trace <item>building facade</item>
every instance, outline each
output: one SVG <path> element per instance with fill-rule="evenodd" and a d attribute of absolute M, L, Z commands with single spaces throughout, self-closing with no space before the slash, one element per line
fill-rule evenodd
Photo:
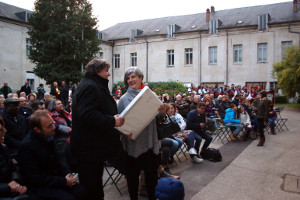
<path fill-rule="evenodd" d="M 29 25 L 28 24 L 28 18 L 32 12 L 28 10 L 20 8 L 7 4 L 0 2 L 0 58 L 0 86 L 1 88 L 6 81 L 13 91 L 18 91 L 27 79 L 33 91 L 36 89 L 40 83 L 46 83 L 33 73 L 34 64 L 27 58 L 30 52 L 31 45 L 28 34 L 27 35 Z"/>
<path fill-rule="evenodd" d="M 300 45 L 300 21 L 299 2 L 295 0 L 290 2 L 250 7 L 216 11 L 213 6 L 204 13 L 182 16 L 178 16 L 121 23 L 102 31 L 101 55 L 112 62 L 112 82 L 116 83 L 123 80 L 124 71 L 131 66 L 139 66 L 144 73 L 144 81 L 176 81 L 198 85 L 202 83 L 212 85 L 218 83 L 220 87 L 225 84 L 254 85 L 263 85 L 267 90 L 274 89 L 277 83 L 276 78 L 272 77 L 273 64 L 282 60 L 284 49 L 292 45 Z"/>

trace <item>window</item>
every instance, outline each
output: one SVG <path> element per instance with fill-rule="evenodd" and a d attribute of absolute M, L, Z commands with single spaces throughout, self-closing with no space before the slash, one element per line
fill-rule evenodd
<path fill-rule="evenodd" d="M 115 69 L 119 69 L 120 67 L 120 54 L 114 54 L 113 57 L 113 65 Z"/>
<path fill-rule="evenodd" d="M 267 26 L 269 19 L 269 14 L 261 14 L 259 15 L 258 16 L 258 29 L 260 30 L 264 30 L 268 27 Z"/>
<path fill-rule="evenodd" d="M 267 43 L 259 43 L 258 46 L 258 62 L 267 62 Z"/>
<path fill-rule="evenodd" d="M 167 66 L 170 67 L 174 66 L 174 50 L 167 50 Z"/>
<path fill-rule="evenodd" d="M 131 53 L 131 64 L 130 62 L 131 66 L 137 66 L 137 53 L 135 52 L 136 53 Z"/>
<path fill-rule="evenodd" d="M 217 32 L 218 25 L 217 21 L 210 20 L 209 23 L 209 33 L 212 34 L 216 34 Z"/>
<path fill-rule="evenodd" d="M 277 86 L 277 82 L 270 82 L 270 90 L 276 90 Z"/>
<path fill-rule="evenodd" d="M 209 64 L 217 64 L 217 47 L 209 47 Z"/>
<path fill-rule="evenodd" d="M 232 59 L 234 59 L 234 63 L 241 63 L 242 61 L 242 45 L 233 45 L 233 54 L 234 58 Z"/>
<path fill-rule="evenodd" d="M 30 56 L 30 52 L 32 48 L 31 40 L 27 38 L 26 41 L 26 56 L 29 57 Z"/>
<path fill-rule="evenodd" d="M 193 49 L 192 48 L 188 48 L 186 49 L 185 50 L 185 65 L 192 65 L 193 63 Z"/>
<path fill-rule="evenodd" d="M 174 34 L 179 28 L 180 30 L 180 26 L 179 26 L 175 24 L 171 24 L 173 25 L 168 25 L 167 30 L 168 38 L 174 38 Z"/>
<path fill-rule="evenodd" d="M 102 40 L 102 32 L 98 31 L 96 31 L 96 37 L 98 40 Z"/>
<path fill-rule="evenodd" d="M 97 52 L 99 53 L 95 55 L 100 59 L 103 59 L 103 52 Z"/>
<path fill-rule="evenodd" d="M 282 41 L 281 46 L 282 60 L 284 58 L 284 54 L 287 48 L 291 46 L 292 46 L 292 41 Z"/>

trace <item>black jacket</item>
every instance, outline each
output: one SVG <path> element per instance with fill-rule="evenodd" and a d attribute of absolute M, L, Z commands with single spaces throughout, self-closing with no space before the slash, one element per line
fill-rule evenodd
<path fill-rule="evenodd" d="M 17 123 L 14 118 L 10 116 L 5 112 L 3 114 L 3 118 L 5 122 L 5 127 L 7 131 L 7 132 L 5 135 L 5 142 L 4 142 L 7 146 L 10 154 L 17 153 L 18 150 L 21 145 L 21 143 L 23 139 L 26 135 L 28 130 L 27 129 L 27 122 L 25 118 L 19 114 L 16 116 Z"/>
<path fill-rule="evenodd" d="M 26 94 L 27 97 L 31 92 L 31 89 L 29 85 L 23 85 L 20 90 L 20 92 L 25 92 Z"/>
<path fill-rule="evenodd" d="M 58 188 L 66 188 L 66 181 L 65 176 L 71 172 L 67 166 L 61 161 L 57 152 L 56 145 L 55 141 L 53 137 L 47 140 L 37 133 L 31 130 L 24 139 L 20 148 L 17 159 L 19 167 L 20 172 L 25 184 L 28 188 L 33 189 L 41 187 Z"/>
<path fill-rule="evenodd" d="M 196 108 L 195 110 L 194 110 L 190 111 L 187 116 L 187 122 L 186 120 L 187 127 L 186 125 L 186 130 L 192 130 L 199 134 L 203 133 L 205 130 L 205 128 L 201 128 L 200 123 L 206 124 L 206 114 L 204 113 L 200 115 L 199 114 Z"/>
<path fill-rule="evenodd" d="M 73 154 L 78 160 L 82 160 L 90 162 L 98 162 L 107 160 L 113 156 L 121 150 L 120 133 L 114 128 L 115 124 L 114 114 L 115 116 L 117 113 L 117 106 L 108 89 L 108 80 L 96 75 L 94 76 L 87 76 L 82 79 L 73 97 L 72 108 L 72 125 L 73 123 L 71 138 L 71 150 Z"/>
<path fill-rule="evenodd" d="M 10 158 L 9 158 L 7 150 L 1 143 L 0 146 L 0 196 L 2 197 L 11 195 L 10 194 L 10 188 L 8 185 L 8 183 L 14 180 L 15 181 L 20 182 L 20 177 L 18 171 L 17 173 L 17 169 Z"/>

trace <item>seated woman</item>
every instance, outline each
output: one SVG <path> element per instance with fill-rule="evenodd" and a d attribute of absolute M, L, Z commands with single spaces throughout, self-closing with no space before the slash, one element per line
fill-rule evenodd
<path fill-rule="evenodd" d="M 166 147 L 164 146 L 169 146 L 170 143 L 170 150 L 167 155 L 163 156 L 163 165 L 164 169 L 168 172 L 167 164 L 172 162 L 172 159 L 175 154 L 180 147 L 182 146 L 183 142 L 182 140 L 174 136 L 176 133 L 169 137 L 165 138 L 161 140 L 162 149 Z M 185 129 L 186 125 L 186 123 L 183 118 L 179 113 L 175 112 L 176 107 L 175 104 L 171 103 L 172 104 L 165 104 L 166 108 L 166 111 L 168 115 L 173 122 L 177 122 L 182 132 Z M 169 123 L 169 118 L 166 118 L 164 122 Z"/>
<path fill-rule="evenodd" d="M 237 107 L 234 103 L 231 103 L 229 108 L 225 111 L 225 115 L 224 122 L 225 126 L 232 127 L 233 127 L 236 129 L 231 133 L 229 135 L 232 141 L 236 141 L 238 138 L 238 134 L 242 131 L 243 127 L 241 120 L 236 119 L 236 115 Z"/>
<path fill-rule="evenodd" d="M 237 114 L 237 118 L 239 118 L 241 120 L 242 124 L 245 128 L 246 129 L 246 133 L 244 134 L 242 139 L 245 141 L 246 141 L 252 129 L 251 120 L 250 122 L 250 117 L 246 111 L 245 109 L 246 105 L 244 104 L 243 104 L 239 106 Z"/>
<path fill-rule="evenodd" d="M 55 122 L 57 127 L 57 131 L 55 137 L 58 138 L 68 138 L 71 132 L 72 122 L 72 115 L 65 111 L 63 105 L 61 101 L 56 99 L 52 99 L 49 103 L 48 108 L 49 113 Z"/>
<path fill-rule="evenodd" d="M 275 130 L 275 120 L 277 119 L 277 115 L 275 110 L 274 109 L 272 103 L 269 107 L 269 115 L 268 119 L 270 126 L 271 134 L 276 135 Z"/>
<path fill-rule="evenodd" d="M 4 144 L 4 136 L 6 132 L 6 130 L 4 127 L 4 121 L 0 116 L 0 170 L 0 199 L 4 198 L 6 200 L 17 200 L 30 199 L 28 195 L 26 193 L 27 191 L 27 187 L 25 186 L 20 185 L 20 177 L 17 170 L 16 166 L 15 166 L 10 158 L 9 158 L 7 150 Z"/>

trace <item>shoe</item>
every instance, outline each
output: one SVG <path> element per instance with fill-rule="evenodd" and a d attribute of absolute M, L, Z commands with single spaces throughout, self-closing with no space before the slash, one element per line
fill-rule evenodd
<path fill-rule="evenodd" d="M 263 146 L 265 141 L 265 138 L 260 138 L 259 143 L 258 142 L 257 146 Z"/>
<path fill-rule="evenodd" d="M 195 156 L 192 158 L 192 162 L 196 163 L 200 163 L 203 162 L 203 159 L 196 156 Z"/>
<path fill-rule="evenodd" d="M 141 196 L 148 197 L 146 186 L 142 185 L 141 184 L 138 194 Z"/>
<path fill-rule="evenodd" d="M 230 133 L 229 136 L 230 137 L 232 141 L 237 141 L 237 138 L 232 134 L 234 133 Z"/>
<path fill-rule="evenodd" d="M 192 148 L 187 152 L 191 155 L 197 155 L 197 153 L 195 149 L 196 148 Z"/>
<path fill-rule="evenodd" d="M 179 180 L 180 178 L 180 176 L 173 175 L 168 173 L 167 173 L 164 169 L 161 173 L 159 178 L 169 177 L 174 178 Z"/>
<path fill-rule="evenodd" d="M 276 135 L 276 134 L 274 129 L 271 129 L 271 133 L 272 135 Z"/>

